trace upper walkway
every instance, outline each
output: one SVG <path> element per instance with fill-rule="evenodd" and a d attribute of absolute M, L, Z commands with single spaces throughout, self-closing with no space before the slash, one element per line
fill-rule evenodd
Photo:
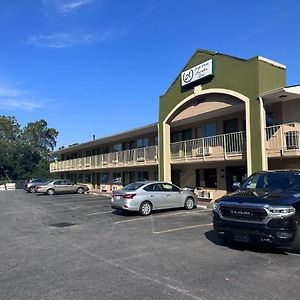
<path fill-rule="evenodd" d="M 220 161 L 233 160 L 241 160 L 246 158 L 246 131 L 232 133 L 213 136 L 177 142 L 170 144 L 171 156 L 171 164 L 187 162 Z M 140 148 L 116 152 L 97 155 L 54 162 L 50 164 L 50 172 L 78 171 L 85 170 L 92 170 L 118 168 L 141 166 L 153 166 L 158 165 L 159 158 L 158 153 L 158 146 L 150 146 L 148 147 Z M 300 123 L 295 122 L 267 127 L 265 131 L 266 147 L 266 151 L 267 157 L 288 157 L 300 155 L 300 143 L 299 139 Z"/>

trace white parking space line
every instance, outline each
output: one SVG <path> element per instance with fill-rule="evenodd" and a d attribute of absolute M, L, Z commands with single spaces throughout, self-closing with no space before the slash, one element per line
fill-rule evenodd
<path fill-rule="evenodd" d="M 56 198 L 57 202 L 66 203 L 84 203 L 99 202 L 103 202 L 103 200 L 99 199 L 57 199 Z"/>
<path fill-rule="evenodd" d="M 111 211 L 99 212 L 91 213 L 85 214 L 88 216 L 92 216 L 97 215 L 110 213 L 114 212 L 112 209 Z"/>
<path fill-rule="evenodd" d="M 150 218 L 151 217 L 140 217 L 138 218 L 131 219 L 127 220 L 124 220 L 116 222 L 114 222 L 114 224 L 118 224 L 130 222 L 137 221 L 146 220 Z"/>
<path fill-rule="evenodd" d="M 53 203 L 53 205 L 58 206 L 70 206 L 70 204 L 81 205 L 80 207 L 84 208 L 85 206 L 86 208 L 85 203 L 79 203 L 75 202 L 73 203 Z M 95 204 L 94 202 L 94 204 L 87 206 L 90 207 L 104 207 L 109 205 L 107 204 Z"/>
<path fill-rule="evenodd" d="M 284 252 L 288 255 L 296 256 L 300 258 L 300 254 L 289 252 Z"/>
<path fill-rule="evenodd" d="M 140 217 L 132 219 L 119 221 L 114 223 L 114 224 L 118 224 L 130 222 L 137 221 L 148 220 L 146 219 L 152 218 L 154 219 L 167 217 L 177 215 L 189 216 L 195 214 L 199 214 L 195 212 L 185 211 L 181 211 L 179 212 L 167 214 L 155 215 L 156 216 L 152 215 L 147 217 Z"/>
<path fill-rule="evenodd" d="M 144 253 L 138 254 L 122 258 L 114 259 L 109 261 L 112 262 L 123 261 L 137 258 L 149 255 L 151 255 L 154 253 L 150 252 L 146 252 Z"/>
<path fill-rule="evenodd" d="M 67 207 L 68 209 L 73 210 L 81 209 L 83 207 Z"/>
<path fill-rule="evenodd" d="M 177 228 L 161 231 L 157 231 L 151 232 L 154 234 L 159 234 L 173 232 L 183 230 L 196 228 L 200 227 L 204 227 L 214 225 L 211 223 L 207 223 L 209 224 L 202 224 L 190 226 L 183 227 Z"/>

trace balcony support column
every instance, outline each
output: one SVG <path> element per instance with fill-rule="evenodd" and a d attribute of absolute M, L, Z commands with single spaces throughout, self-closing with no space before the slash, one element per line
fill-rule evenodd
<path fill-rule="evenodd" d="M 266 146 L 266 113 L 263 101 L 264 100 L 260 97 L 258 97 L 260 105 L 260 112 L 261 136 L 262 154 L 262 169 L 265 170 L 263 171 L 268 170 L 268 162 Z"/>
<path fill-rule="evenodd" d="M 159 153 L 160 151 L 159 158 L 159 178 L 160 180 L 171 181 L 171 171 L 170 156 L 171 158 L 170 151 L 170 124 L 163 122 L 162 125 L 159 125 Z"/>

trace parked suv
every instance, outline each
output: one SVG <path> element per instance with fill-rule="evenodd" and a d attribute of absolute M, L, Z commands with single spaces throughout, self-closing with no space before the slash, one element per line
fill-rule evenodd
<path fill-rule="evenodd" d="M 50 180 L 48 179 L 39 178 L 37 179 L 31 179 L 27 180 L 24 184 L 24 188 L 27 192 L 34 193 L 35 191 L 36 186 L 45 184 Z"/>
<path fill-rule="evenodd" d="M 219 237 L 226 241 L 234 241 L 247 243 L 268 244 L 289 249 L 293 249 L 297 252 L 300 252 L 300 170 L 279 170 L 277 171 L 269 171 L 256 173 L 251 176 L 241 185 L 235 183 L 237 190 L 217 200 L 213 209 L 213 220 L 214 228 Z"/>

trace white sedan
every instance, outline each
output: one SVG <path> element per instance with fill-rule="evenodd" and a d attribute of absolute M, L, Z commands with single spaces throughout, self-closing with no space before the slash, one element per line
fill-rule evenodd
<path fill-rule="evenodd" d="M 171 183 L 160 181 L 143 181 L 132 183 L 119 190 L 113 192 L 111 203 L 111 208 L 132 211 L 138 211 L 142 215 L 146 216 L 151 214 L 152 210 L 166 209 L 180 207 L 184 207 L 189 210 L 193 209 L 197 204 L 197 196 L 191 191 L 186 189 L 182 189 Z"/>

